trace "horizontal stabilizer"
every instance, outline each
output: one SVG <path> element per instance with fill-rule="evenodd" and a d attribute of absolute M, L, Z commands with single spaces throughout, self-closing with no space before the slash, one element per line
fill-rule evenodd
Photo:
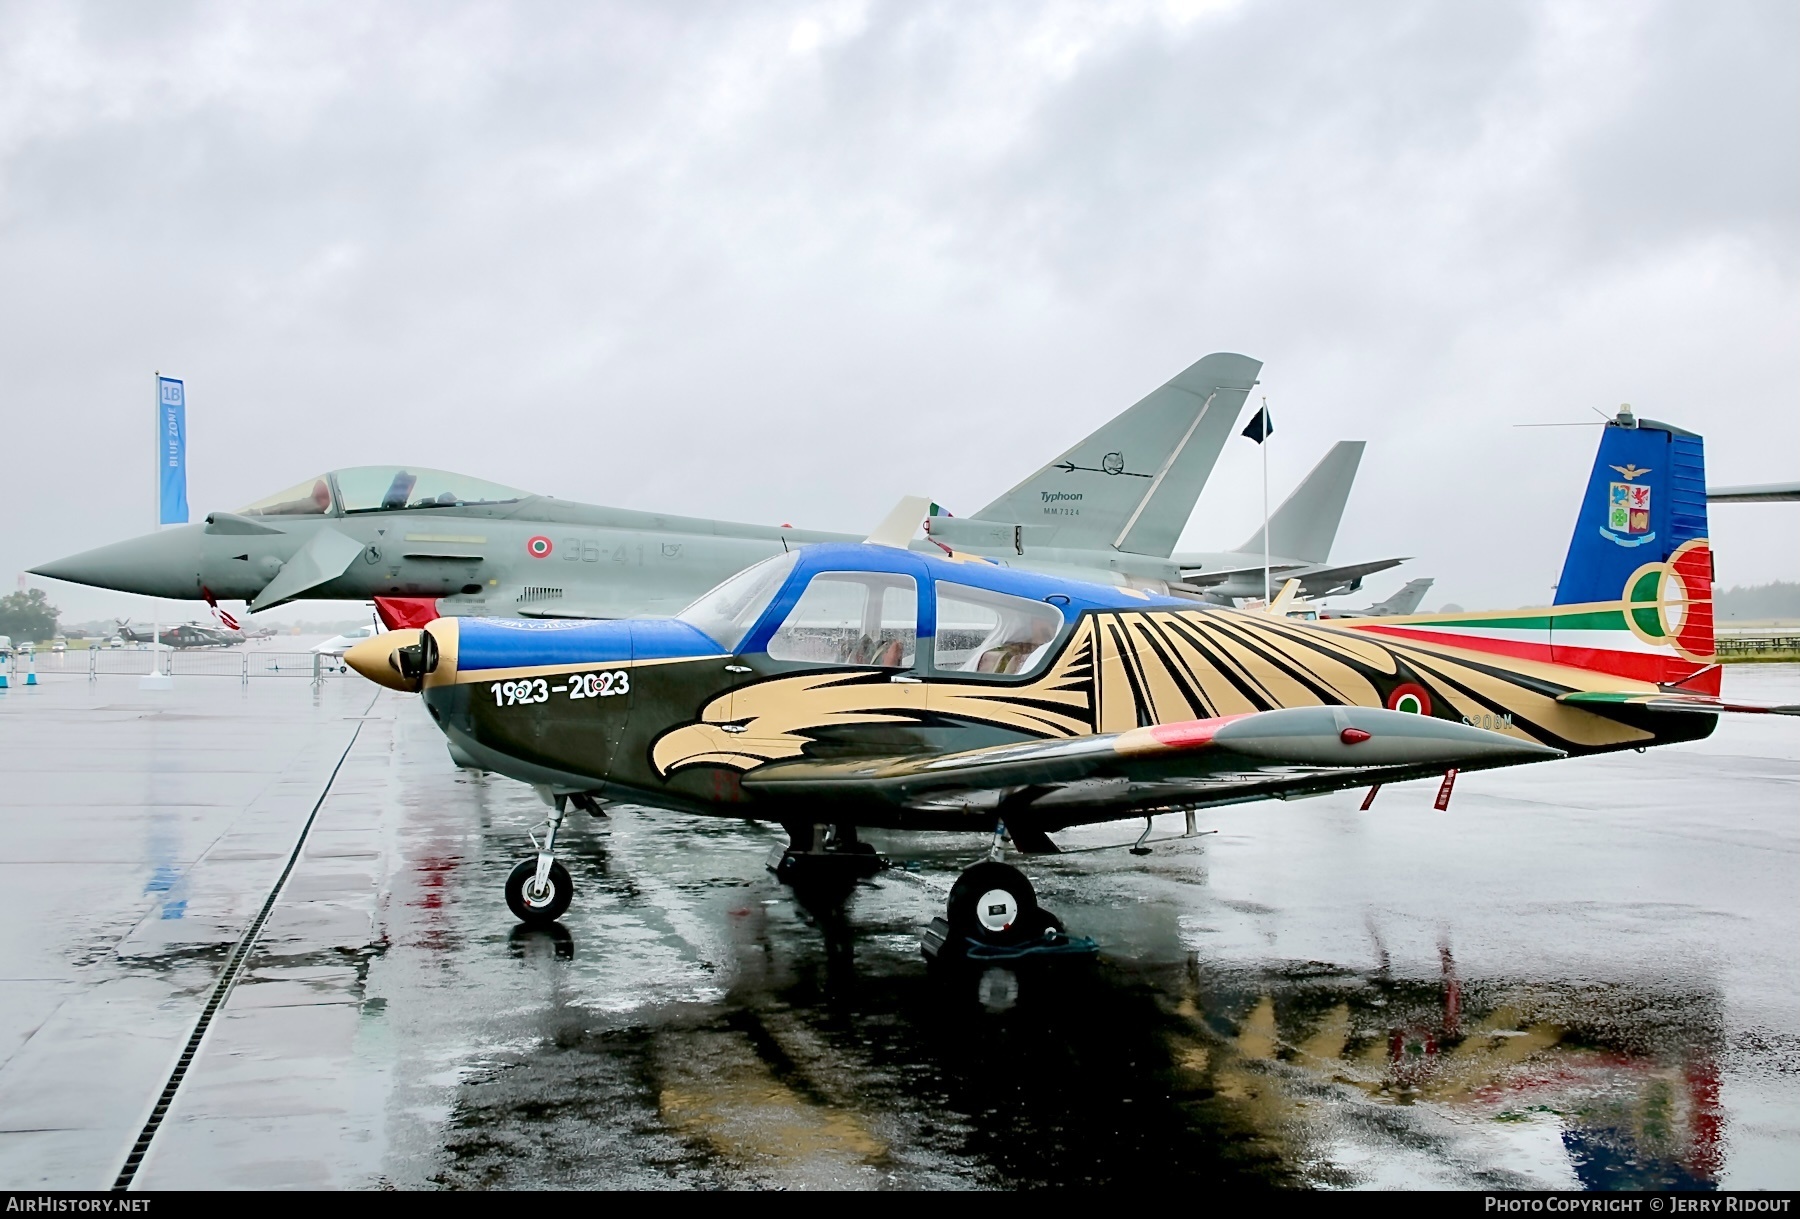
<path fill-rule="evenodd" d="M 1800 482 L 1777 483 L 1709 488 L 1706 493 L 1706 500 L 1715 503 L 1752 503 L 1800 501 Z"/>
<path fill-rule="evenodd" d="M 1718 698 L 1705 695 L 1666 691 L 1653 694 L 1637 694 L 1609 691 L 1575 691 L 1558 696 L 1558 702 L 1576 704 L 1634 705 L 1660 711 L 1765 714 L 1800 716 L 1800 704 L 1756 704 Z"/>

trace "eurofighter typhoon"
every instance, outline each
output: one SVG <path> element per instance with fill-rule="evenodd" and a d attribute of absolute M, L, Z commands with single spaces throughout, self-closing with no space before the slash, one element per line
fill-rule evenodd
<path fill-rule="evenodd" d="M 676 611 L 734 572 L 809 544 L 858 541 L 863 536 L 667 515 L 564 501 L 462 475 L 413 466 L 361 466 L 325 472 L 231 512 L 41 565 L 32 574 L 121 591 L 180 599 L 242 599 L 259 611 L 296 599 L 376 599 L 390 625 L 419 625 L 440 616 L 619 618 Z M 1205 556 L 1174 556 L 1174 548 L 1262 365 L 1242 355 L 1215 353 L 1199 360 L 969 519 L 937 515 L 914 548 L 940 554 L 944 548 L 996 558 L 1007 565 L 1164 594 L 1206 596 L 1254 565 L 1260 590 L 1261 550 Z M 1397 558 L 1320 575 L 1355 469 L 1360 443 L 1333 451 L 1271 523 L 1277 573 L 1351 588 L 1359 575 L 1398 563 Z"/>

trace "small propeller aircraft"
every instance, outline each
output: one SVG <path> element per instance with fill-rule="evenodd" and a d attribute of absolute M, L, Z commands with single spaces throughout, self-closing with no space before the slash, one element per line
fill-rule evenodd
<path fill-rule="evenodd" d="M 524 922 L 551 922 L 569 908 L 573 886 L 554 849 L 566 809 L 617 801 L 782 823 L 791 840 L 771 866 L 793 882 L 879 866 L 861 828 L 993 832 L 993 848 L 955 883 L 945 915 L 952 935 L 979 945 L 1013 945 L 1054 928 L 1026 876 L 1001 858 L 1006 841 L 1025 854 L 1056 851 L 1049 834 L 1069 826 L 1361 787 L 1412 779 L 1444 775 L 1437 806 L 1446 807 L 1457 772 L 1706 738 L 1725 709 L 1712 656 L 1711 579 L 1699 437 L 1659 424 L 1622 420 L 1607 426 L 1554 607 L 1513 613 L 1307 622 L 1005 567 L 979 556 L 906 550 L 927 501 L 904 501 L 865 544 L 822 543 L 767 559 L 726 580 L 672 618 L 611 621 L 451 618 L 369 639 L 345 654 L 350 666 L 386 687 L 419 692 L 458 760 L 534 784 L 555 798 L 542 848 L 511 873 L 505 897 Z"/>

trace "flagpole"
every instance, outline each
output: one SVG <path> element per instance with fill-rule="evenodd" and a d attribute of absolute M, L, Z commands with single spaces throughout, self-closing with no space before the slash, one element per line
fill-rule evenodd
<path fill-rule="evenodd" d="M 153 395 L 155 407 L 155 441 L 153 451 L 158 457 L 153 464 L 153 532 L 160 533 L 161 525 L 162 464 L 164 426 L 162 414 L 160 369 L 153 372 Z M 158 672 L 158 651 L 160 643 L 160 600 L 153 598 L 153 621 L 151 643 L 151 674 L 153 678 Z"/>
<path fill-rule="evenodd" d="M 1262 490 L 1265 594 L 1264 605 L 1266 610 L 1271 601 L 1269 517 L 1268 498 L 1268 444 L 1271 433 L 1267 408 L 1266 396 L 1262 396 L 1262 425 L 1263 439 L 1260 447 L 1262 451 Z"/>

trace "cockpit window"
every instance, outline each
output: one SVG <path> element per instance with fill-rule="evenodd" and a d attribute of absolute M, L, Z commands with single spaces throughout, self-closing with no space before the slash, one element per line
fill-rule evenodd
<path fill-rule="evenodd" d="M 239 515 L 264 516 L 320 516 L 343 512 L 406 510 L 515 502 L 531 493 L 453 473 L 421 467 L 358 467 L 334 471 L 308 480 L 238 510 Z"/>
<path fill-rule="evenodd" d="M 815 576 L 768 644 L 767 653 L 771 659 L 835 665 L 866 665 L 884 668 L 911 668 L 915 658 L 917 626 L 917 593 L 915 581 L 908 576 L 866 571 L 820 573 Z"/>
<path fill-rule="evenodd" d="M 322 475 L 303 482 L 237 510 L 239 515 L 260 516 L 306 516 L 329 515 L 333 507 L 333 499 L 328 476 Z"/>
<path fill-rule="evenodd" d="M 1063 617 L 1058 608 L 1040 601 L 939 581 L 936 585 L 937 603 L 937 630 L 934 660 L 939 670 L 1008 675 L 1030 674 L 1048 659 L 1052 645 L 1063 626 Z"/>
<path fill-rule="evenodd" d="M 702 631 L 717 642 L 727 652 L 734 651 L 777 594 L 799 557 L 798 552 L 790 552 L 764 560 L 738 573 L 699 598 L 676 616 Z"/>
<path fill-rule="evenodd" d="M 409 510 L 512 502 L 528 496 L 528 492 L 453 473 L 421 467 L 356 467 L 333 472 L 342 509 L 346 512 Z"/>

